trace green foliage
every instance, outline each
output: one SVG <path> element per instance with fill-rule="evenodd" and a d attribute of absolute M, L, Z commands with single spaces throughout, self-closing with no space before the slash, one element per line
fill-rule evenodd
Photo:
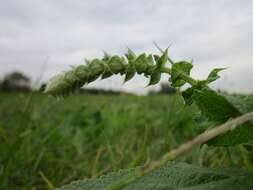
<path fill-rule="evenodd" d="M 242 112 L 237 108 L 245 104 L 244 102 L 238 103 L 235 97 L 229 101 L 227 97 L 216 92 L 205 86 L 195 86 L 188 89 L 181 93 L 187 105 L 188 104 L 195 103 L 201 111 L 201 113 L 205 116 L 211 121 L 212 121 L 217 125 L 223 123 L 232 118 L 235 118 L 247 112 L 246 111 Z M 253 139 L 253 131 L 252 129 L 253 125 L 249 122 L 248 122 L 239 127 L 233 130 L 210 141 L 208 144 L 218 146 L 232 146 L 237 144 L 246 143 Z M 247 111 L 251 111 L 249 108 Z M 237 103 L 235 107 L 235 102 Z"/>
<path fill-rule="evenodd" d="M 168 47 L 163 53 L 161 57 L 158 58 L 157 62 L 157 66 L 160 68 L 164 67 L 165 65 L 168 61 Z"/>
<path fill-rule="evenodd" d="M 143 53 L 137 56 L 133 51 L 129 49 L 126 57 L 121 57 L 116 55 L 112 56 L 106 53 L 103 59 L 95 59 L 88 61 L 86 66 L 78 67 L 61 75 L 54 77 L 47 86 L 46 92 L 54 96 L 63 96 L 73 92 L 74 88 L 79 88 L 84 84 L 92 82 L 101 76 L 102 79 L 109 77 L 114 74 L 118 74 L 125 75 L 125 82 L 133 78 L 135 74 L 143 74 L 150 79 L 149 85 L 157 84 L 160 81 L 162 72 L 171 75 L 169 80 L 172 87 L 181 87 L 187 83 L 192 86 L 181 93 L 186 104 L 190 105 L 193 103 L 197 105 L 203 116 L 207 118 L 209 122 L 216 125 L 227 122 L 229 120 L 241 116 L 245 107 L 241 109 L 240 103 L 221 94 L 209 88 L 208 84 L 218 79 L 219 77 L 218 73 L 225 68 L 219 68 L 213 69 L 206 79 L 201 81 L 193 79 L 190 75 L 191 70 L 193 67 L 192 63 L 185 61 L 173 62 L 168 56 L 168 49 L 165 50 L 162 55 L 154 58 L 152 54 L 148 54 Z M 206 169 L 207 173 L 201 173 L 201 168 L 195 171 L 190 167 L 188 172 L 180 173 L 180 169 L 184 169 L 188 166 L 174 165 L 175 168 L 165 167 L 159 170 L 153 171 L 154 169 L 168 161 L 167 155 L 151 167 L 142 171 L 149 174 L 137 179 L 137 176 L 142 176 L 142 172 L 137 173 L 134 171 L 124 172 L 119 174 L 113 174 L 112 177 L 108 177 L 109 181 L 103 179 L 82 182 L 72 186 L 66 187 L 66 189 L 93 189 L 107 189 L 111 190 L 128 189 L 214 189 L 225 189 L 230 188 L 231 184 L 240 184 L 240 188 L 245 189 L 250 189 L 253 187 L 252 175 L 241 176 L 232 172 L 211 171 Z M 232 146 L 250 142 L 253 138 L 252 123 L 248 122 L 239 127 L 234 129 L 209 141 L 208 144 L 218 146 Z M 111 160 L 114 164 L 116 162 L 110 147 Z M 172 64 L 171 68 L 165 67 L 169 59 Z M 231 188 L 238 189 L 237 185 Z M 207 142 L 207 141 L 208 138 L 201 142 Z M 138 157 L 133 163 L 136 163 Z M 126 179 L 124 176 L 128 176 Z"/>
<path fill-rule="evenodd" d="M 44 190 L 48 189 L 46 183 L 39 174 L 40 170 L 44 174 L 53 185 L 57 187 L 78 179 L 94 177 L 113 170 L 138 166 L 143 164 L 149 160 L 156 160 L 168 150 L 191 138 L 197 134 L 193 129 L 195 124 L 194 119 L 190 111 L 197 111 L 195 107 L 183 109 L 183 104 L 179 96 L 164 96 L 141 97 L 130 95 L 121 95 L 117 96 L 113 95 L 73 95 L 63 100 L 57 101 L 53 98 L 38 94 L 34 94 L 27 110 L 24 110 L 30 97 L 29 94 L 0 93 L 0 189 L 30 189 L 34 188 Z M 196 160 L 192 155 L 187 158 L 190 161 Z M 206 159 L 207 164 L 211 161 L 211 157 Z M 98 160 L 94 160 L 97 156 Z"/>
<path fill-rule="evenodd" d="M 189 140 L 211 125 L 200 115 L 197 120 L 198 110 L 194 104 L 185 107 L 181 98 L 177 95 L 167 96 L 168 95 L 140 96 L 122 95 L 118 96 L 92 95 L 73 95 L 63 100 L 57 101 L 53 98 L 38 94 L 34 94 L 27 110 L 23 110 L 27 105 L 27 100 L 31 98 L 29 94 L 14 94 L 10 93 L 0 95 L 0 170 L 0 189 L 30 189 L 34 188 L 44 190 L 48 189 L 47 185 L 39 174 L 40 170 L 56 188 L 75 180 L 99 176 L 104 173 L 121 169 L 135 167 L 160 158 L 166 152 Z M 179 159 L 184 162 L 213 167 L 220 167 L 224 166 L 253 168 L 253 147 L 239 145 L 228 149 L 221 147 L 210 147 L 204 146 Z M 242 96 L 240 99 L 253 109 L 253 97 Z"/>
<path fill-rule="evenodd" d="M 161 74 L 159 70 L 160 69 L 156 69 L 151 75 L 151 76 L 150 80 L 149 85 L 153 85 L 158 83 L 159 82 L 161 78 Z"/>
<path fill-rule="evenodd" d="M 195 88 L 196 87 L 193 87 L 189 88 L 185 90 L 182 92 L 182 96 L 184 100 L 186 105 L 191 105 L 193 102 L 193 95 Z"/>
<path fill-rule="evenodd" d="M 227 121 L 230 118 L 234 118 L 240 115 L 241 115 L 239 111 L 228 101 L 227 101 L 225 97 L 210 89 L 205 87 L 200 89 L 194 89 L 193 94 L 193 99 L 194 101 L 198 106 L 202 113 L 203 114 L 210 119 L 219 123 L 223 123 Z"/>
<path fill-rule="evenodd" d="M 219 78 L 221 77 L 218 75 L 219 72 L 226 69 L 227 68 L 216 68 L 212 70 L 208 76 L 205 82 L 208 83 L 210 83 L 218 79 Z"/>
<path fill-rule="evenodd" d="M 168 54 L 168 50 L 167 48 L 159 58 L 159 56 L 154 60 L 153 55 L 143 53 L 137 56 L 132 50 L 128 49 L 127 57 L 121 57 L 116 55 L 112 56 L 106 53 L 102 60 L 96 59 L 87 62 L 87 66 L 79 66 L 72 70 L 53 78 L 46 88 L 46 92 L 55 96 L 63 96 L 71 92 L 76 88 L 80 88 L 82 85 L 93 81 L 102 75 L 102 79 L 108 77 L 114 74 L 118 74 L 125 75 L 125 82 L 133 78 L 135 74 L 143 74 L 148 77 L 150 77 L 149 85 L 157 84 L 161 78 L 161 74 L 164 72 L 171 75 L 170 80 L 172 87 L 180 87 L 187 83 L 191 84 L 191 87 L 181 93 L 187 105 L 195 103 L 206 117 L 217 124 L 219 124 L 241 115 L 241 112 L 222 95 L 210 89 L 207 85 L 219 78 L 218 73 L 225 68 L 217 68 L 212 70 L 206 80 L 198 81 L 190 77 L 190 72 L 193 67 L 192 63 L 185 61 L 176 62 L 169 68 L 165 67 L 169 59 Z M 248 142 L 253 136 L 253 130 L 251 129 L 251 125 L 248 121 L 244 126 L 215 139 L 209 144 L 221 146 L 230 146 Z"/>
<path fill-rule="evenodd" d="M 181 62 L 176 62 L 176 63 L 172 65 L 171 72 L 171 76 L 170 81 L 172 82 L 172 86 L 176 87 L 180 87 L 184 85 L 187 82 L 181 78 L 181 75 L 184 74 L 187 76 L 191 75 L 190 74 L 190 72 L 193 66 L 192 63 L 191 63 L 184 61 L 179 61 Z"/>
<path fill-rule="evenodd" d="M 125 57 L 121 57 L 116 55 L 112 56 L 106 53 L 102 59 L 98 59 L 96 58 L 92 60 L 86 60 L 86 65 L 83 65 L 76 67 L 69 71 L 58 75 L 52 78 L 46 88 L 45 92 L 54 96 L 63 96 L 67 95 L 75 90 L 75 89 L 80 88 L 85 84 L 89 83 L 95 80 L 101 76 L 102 79 L 107 78 L 114 74 L 118 74 L 125 75 L 125 82 L 133 78 L 136 72 L 138 74 L 143 74 L 148 77 L 150 75 L 150 80 L 149 85 L 155 84 L 159 82 L 161 77 L 162 69 L 165 65 L 168 60 L 168 52 L 167 50 L 155 61 L 152 54 L 147 54 L 143 53 L 138 56 L 136 56 L 132 50 L 128 49 L 128 53 Z"/>
<path fill-rule="evenodd" d="M 228 120 L 228 119 L 237 117 L 243 114 L 232 104 L 227 100 L 225 96 L 223 96 L 212 90 L 207 88 L 204 88 L 200 90 L 195 90 L 193 95 L 195 103 L 197 104 L 199 108 L 205 116 L 211 120 L 217 122 L 215 123 L 220 124 Z M 219 146 L 232 146 L 238 144 L 249 142 L 253 137 L 253 131 L 252 129 L 253 125 L 249 122 L 248 122 L 237 128 L 229 132 L 210 141 L 209 140 L 209 144 Z"/>
<path fill-rule="evenodd" d="M 182 163 L 175 164 L 171 164 L 163 167 L 144 176 L 132 183 L 127 186 L 122 190 L 157 190 L 166 189 L 177 190 L 181 189 L 190 190 L 223 190 L 227 189 L 236 190 L 249 190 L 253 189 L 253 172 L 249 172 L 241 170 L 231 169 L 220 169 L 222 170 L 197 167 L 195 166 Z M 105 190 L 111 185 L 119 180 L 128 176 L 134 175 L 135 170 L 133 169 L 131 170 L 124 170 L 116 173 L 112 173 L 101 177 L 97 179 L 86 180 L 74 182 L 71 184 L 55 190 Z"/>

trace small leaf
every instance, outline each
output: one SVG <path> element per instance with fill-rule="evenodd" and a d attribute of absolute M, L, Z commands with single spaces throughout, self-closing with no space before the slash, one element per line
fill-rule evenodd
<path fill-rule="evenodd" d="M 167 64 L 168 58 L 168 47 L 164 52 L 161 57 L 158 58 L 157 63 L 157 67 L 161 68 L 161 67 L 165 66 L 166 62 Z"/>
<path fill-rule="evenodd" d="M 101 78 L 104 79 L 109 77 L 113 75 L 113 72 L 111 71 L 109 66 L 107 65 L 109 64 L 104 63 L 104 71 Z"/>
<path fill-rule="evenodd" d="M 148 85 L 148 86 L 157 84 L 160 80 L 161 78 L 161 74 L 160 70 L 156 69 L 151 75 L 150 81 Z"/>
<path fill-rule="evenodd" d="M 206 83 L 210 83 L 218 79 L 219 78 L 221 77 L 218 75 L 219 72 L 226 69 L 227 68 L 216 68 L 212 70 L 208 76 L 207 80 L 206 78 Z"/>
<path fill-rule="evenodd" d="M 147 58 L 146 59 L 147 68 L 144 73 L 144 76 L 148 77 L 148 76 L 152 74 L 157 67 L 155 64 L 154 58 L 152 54 L 149 54 Z"/>
<path fill-rule="evenodd" d="M 126 75 L 124 81 L 125 82 L 126 82 L 134 77 L 136 71 L 135 70 L 134 66 L 131 64 L 130 63 L 127 67 L 126 71 Z"/>
<path fill-rule="evenodd" d="M 180 78 L 180 74 L 190 75 L 190 72 L 193 66 L 192 63 L 191 63 L 184 61 L 179 61 L 181 62 L 177 62 L 172 65 L 171 72 L 171 76 L 170 81 L 172 82 L 172 86 L 175 87 L 180 87 L 184 85 L 185 83 L 185 81 L 181 79 Z"/>
<path fill-rule="evenodd" d="M 127 58 L 132 61 L 136 59 L 136 56 L 134 52 L 129 48 L 128 49 Z"/>
<path fill-rule="evenodd" d="M 150 54 L 148 55 L 146 60 L 147 60 L 148 65 L 154 65 L 155 63 L 154 59 L 152 54 Z"/>

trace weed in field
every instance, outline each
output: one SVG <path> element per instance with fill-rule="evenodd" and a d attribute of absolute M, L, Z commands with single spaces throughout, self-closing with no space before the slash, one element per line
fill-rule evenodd
<path fill-rule="evenodd" d="M 227 147 L 250 142 L 253 137 L 252 123 L 249 121 L 253 118 L 253 113 L 243 114 L 243 109 L 235 105 L 233 101 L 225 96 L 209 88 L 208 84 L 219 78 L 218 73 L 225 68 L 219 68 L 213 69 L 206 80 L 196 80 L 190 77 L 190 72 L 193 66 L 191 62 L 184 61 L 174 62 L 168 57 L 168 49 L 165 50 L 161 56 L 154 56 L 151 54 L 146 55 L 145 53 L 136 56 L 134 52 L 129 49 L 125 57 L 113 56 L 105 54 L 104 58 L 87 61 L 87 65 L 82 65 L 77 67 L 72 70 L 54 77 L 47 86 L 45 92 L 57 97 L 67 95 L 87 83 L 89 83 L 101 76 L 102 79 L 109 77 L 114 74 L 118 74 L 125 75 L 125 82 L 134 77 L 135 73 L 144 75 L 150 78 L 149 86 L 159 82 L 161 78 L 161 74 L 165 73 L 170 75 L 170 80 L 171 85 L 178 88 L 188 83 L 192 86 L 181 93 L 185 103 L 189 105 L 195 103 L 205 117 L 216 124 L 221 124 L 233 118 L 237 118 L 227 123 L 221 125 L 198 136 L 191 141 L 182 145 L 177 149 L 171 151 L 162 156 L 161 159 L 146 164 L 141 168 L 137 169 L 133 174 L 120 178 L 113 183 L 101 189 L 112 190 L 119 190 L 130 186 L 140 180 L 145 179 L 145 176 L 162 167 L 169 161 L 174 159 L 192 149 L 198 145 L 207 144 L 215 146 L 222 146 Z M 165 66 L 169 60 L 172 64 L 171 68 Z M 225 181 L 221 188 L 229 187 Z M 248 189 L 250 186 L 244 186 L 243 189 Z M 147 178 L 145 184 L 150 183 Z M 248 178 L 243 181 L 248 183 Z M 145 185 L 140 188 L 147 188 Z"/>

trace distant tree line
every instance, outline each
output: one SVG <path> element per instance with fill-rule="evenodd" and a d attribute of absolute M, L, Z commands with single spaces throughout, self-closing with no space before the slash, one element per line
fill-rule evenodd
<path fill-rule="evenodd" d="M 165 83 L 161 83 L 160 88 L 160 90 L 158 91 L 151 91 L 150 90 L 149 95 L 162 94 L 169 94 L 171 95 L 176 93 L 176 89 L 175 88 L 170 86 L 169 84 Z"/>
<path fill-rule="evenodd" d="M 6 75 L 5 76 L 0 82 L 0 90 L 3 91 L 7 91 L 16 92 L 20 91 L 25 92 L 31 91 L 30 78 L 23 74 L 19 72 L 13 72 Z"/>
<path fill-rule="evenodd" d="M 0 91 L 9 92 L 29 92 L 33 90 L 31 84 L 31 79 L 27 76 L 20 72 L 16 71 L 5 75 L 1 81 L 0 79 Z M 129 94 L 129 93 L 118 91 L 113 90 L 95 89 L 87 89 L 85 88 L 80 90 L 79 89 L 78 93 L 83 94 L 92 94 L 96 95 L 100 94 L 107 95 L 112 95 Z M 151 91 L 148 93 L 149 95 L 158 94 L 173 94 L 177 91 L 172 87 L 167 84 L 163 83 L 162 83 L 159 91 Z M 43 92 L 46 86 L 46 83 L 43 83 L 40 87 L 38 91 Z"/>

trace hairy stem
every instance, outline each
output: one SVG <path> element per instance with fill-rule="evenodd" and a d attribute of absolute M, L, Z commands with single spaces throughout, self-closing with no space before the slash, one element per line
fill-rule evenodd
<path fill-rule="evenodd" d="M 180 74 L 180 78 L 184 80 L 186 82 L 193 86 L 194 85 L 198 84 L 197 83 L 197 80 L 196 80 L 189 76 L 182 73 Z M 164 68 L 161 68 L 161 70 L 163 73 L 167 73 L 167 74 L 171 75 L 171 69 L 166 67 L 162 67 Z"/>
<path fill-rule="evenodd" d="M 199 135 L 195 138 L 192 140 L 188 142 L 183 144 L 179 147 L 170 151 L 166 154 L 160 159 L 149 163 L 142 168 L 137 170 L 134 176 L 132 176 L 124 178 L 119 182 L 115 184 L 113 184 L 106 189 L 109 190 L 118 190 L 122 189 L 138 179 L 142 176 L 151 172 L 159 168 L 165 164 L 169 161 L 176 159 L 177 157 L 182 155 L 188 152 L 198 145 L 201 145 L 214 138 L 238 127 L 242 124 L 253 119 L 253 112 L 249 112 L 249 113 L 243 115 L 225 123 L 209 130 Z"/>

